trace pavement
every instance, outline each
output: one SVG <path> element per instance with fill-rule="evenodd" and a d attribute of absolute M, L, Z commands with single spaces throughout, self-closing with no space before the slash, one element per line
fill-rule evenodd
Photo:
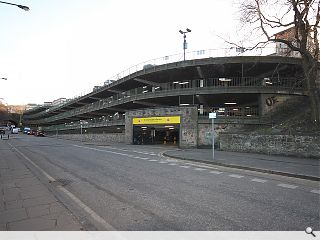
<path fill-rule="evenodd" d="M 20 156 L 17 157 L 18 153 L 14 152 L 12 148 L 2 140 L 0 140 L 0 225 L 0 231 L 31 231 L 54 230 L 82 230 L 82 226 L 71 213 L 39 179 L 29 168 Z"/>
<path fill-rule="evenodd" d="M 268 173 L 317 181 L 320 181 L 320 159 L 291 157 L 271 155 L 250 153 L 215 151 L 214 161 L 213 156 L 212 149 L 174 149 L 165 152 L 163 155 L 169 157 L 180 159 L 207 163 L 222 166 Z"/>

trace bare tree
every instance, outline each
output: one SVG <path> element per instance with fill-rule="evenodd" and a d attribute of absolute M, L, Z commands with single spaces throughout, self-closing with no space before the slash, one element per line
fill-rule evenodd
<path fill-rule="evenodd" d="M 243 27 L 250 28 L 250 36 L 255 38 L 255 42 L 251 48 L 255 48 L 263 46 L 271 42 L 280 43 L 284 44 L 292 51 L 298 52 L 301 60 L 305 78 L 304 84 L 306 92 L 310 99 L 311 107 L 311 119 L 314 124 L 320 126 L 320 84 L 319 43 L 320 0 L 240 0 L 240 12 L 241 16 L 240 20 Z M 292 33 L 285 36 L 279 37 L 278 33 L 284 30 Z"/>
<path fill-rule="evenodd" d="M 0 101 L 0 125 L 1 123 L 1 122 L 8 119 L 8 111 L 7 106 Z"/>

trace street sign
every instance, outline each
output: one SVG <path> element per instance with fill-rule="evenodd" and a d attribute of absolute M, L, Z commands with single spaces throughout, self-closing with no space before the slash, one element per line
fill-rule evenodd
<path fill-rule="evenodd" d="M 209 119 L 215 119 L 216 117 L 216 112 L 211 112 L 213 113 L 209 113 Z"/>

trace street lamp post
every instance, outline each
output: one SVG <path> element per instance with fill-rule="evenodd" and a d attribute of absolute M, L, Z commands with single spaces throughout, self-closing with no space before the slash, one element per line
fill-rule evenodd
<path fill-rule="evenodd" d="M 186 34 L 187 33 L 191 32 L 191 30 L 187 28 L 186 27 L 186 31 L 179 30 L 180 33 L 183 34 L 184 41 L 183 42 L 184 57 L 184 62 L 185 60 L 185 50 L 187 49 Z"/>
<path fill-rule="evenodd" d="M 29 7 L 22 5 L 11 3 L 0 1 L 0 3 L 11 5 L 16 6 L 26 11 L 29 11 L 31 9 Z"/>

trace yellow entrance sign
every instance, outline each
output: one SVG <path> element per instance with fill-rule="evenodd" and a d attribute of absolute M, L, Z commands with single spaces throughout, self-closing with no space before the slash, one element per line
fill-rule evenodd
<path fill-rule="evenodd" d="M 180 122 L 180 116 L 159 116 L 161 117 L 157 117 L 139 118 L 133 118 L 133 124 L 136 125 L 141 125 L 164 124 L 179 124 Z"/>

